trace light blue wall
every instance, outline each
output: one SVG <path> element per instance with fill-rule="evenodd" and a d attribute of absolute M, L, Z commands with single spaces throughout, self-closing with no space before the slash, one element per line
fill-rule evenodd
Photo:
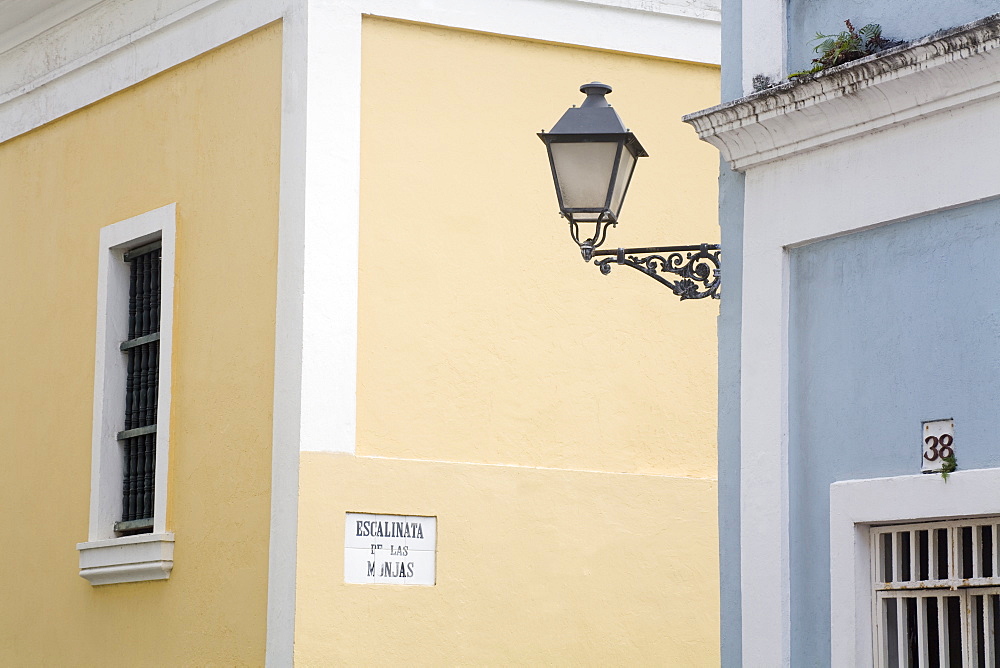
<path fill-rule="evenodd" d="M 742 249 L 743 225 L 744 176 L 729 169 L 724 160 L 720 160 L 719 202 L 722 254 L 722 297 L 718 322 L 718 444 L 721 647 L 721 663 L 724 668 L 736 668 L 742 665 L 740 565 L 740 366 Z M 722 0 L 722 100 L 728 101 L 742 96 L 741 73 L 742 69 L 741 0 Z"/>
<path fill-rule="evenodd" d="M 791 72 L 810 68 L 813 56 L 814 36 L 818 31 L 825 34 L 838 33 L 845 29 L 844 20 L 849 18 L 857 29 L 868 23 L 880 24 L 886 37 L 909 41 L 944 28 L 953 27 L 977 20 L 1000 10 L 998 0 L 882 0 L 875 2 L 868 0 L 787 0 L 788 66 Z"/>
<path fill-rule="evenodd" d="M 829 575 L 829 484 L 839 480 L 919 473 L 921 420 L 955 418 L 956 454 L 960 470 L 1000 466 L 1000 261 L 1000 202 L 994 200 L 813 244 L 791 252 L 789 344 L 790 507 L 792 638 L 793 666 L 827 666 L 830 652 Z"/>
<path fill-rule="evenodd" d="M 718 324 L 718 406 L 719 410 L 718 441 L 719 516 L 722 664 L 725 668 L 740 666 L 742 662 L 741 644 L 740 517 L 740 378 L 741 294 L 744 179 L 742 174 L 732 171 L 722 162 L 720 179 L 720 218 L 722 222 L 722 299 Z"/>

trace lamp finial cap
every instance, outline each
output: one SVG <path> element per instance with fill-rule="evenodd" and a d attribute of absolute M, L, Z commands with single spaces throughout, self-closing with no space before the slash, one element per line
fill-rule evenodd
<path fill-rule="evenodd" d="M 612 92 L 612 86 L 595 81 L 583 85 L 580 87 L 580 91 L 588 95 L 596 94 L 599 95 L 605 95 Z"/>
<path fill-rule="evenodd" d="M 604 96 L 612 91 L 611 86 L 598 82 L 591 82 L 580 87 L 581 92 L 585 93 L 587 97 L 580 107 L 606 107 L 610 106 Z"/>

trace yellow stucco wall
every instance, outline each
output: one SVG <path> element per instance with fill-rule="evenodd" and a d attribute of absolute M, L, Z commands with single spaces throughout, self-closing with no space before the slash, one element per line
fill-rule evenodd
<path fill-rule="evenodd" d="M 612 230 L 606 247 L 690 244 L 717 241 L 717 153 L 679 120 L 682 114 L 718 102 L 718 69 L 368 18 L 363 31 L 361 238 L 358 385 L 358 449 L 361 454 L 701 476 L 715 476 L 716 372 L 715 301 L 680 302 L 667 289 L 626 266 L 605 277 L 582 259 L 559 212 L 545 151 L 535 132 L 551 128 L 568 106 L 582 102 L 579 84 L 598 79 L 615 87 L 609 99 L 652 156 L 639 161 L 618 228 Z"/>
<path fill-rule="evenodd" d="M 718 666 L 718 604 L 714 482 L 654 476 L 358 458 L 345 454 L 302 453 L 297 586 L 296 663 L 302 666 L 428 666 L 587 665 Z M 437 516 L 437 585 L 427 586 L 344 584 L 344 511 Z"/>
<path fill-rule="evenodd" d="M 610 247 L 710 242 L 716 240 L 716 155 L 678 120 L 683 113 L 718 102 L 718 69 L 366 17 L 363 24 L 362 156 L 357 455 L 304 452 L 300 464 L 296 655 L 299 665 L 717 665 L 719 660 L 715 448 L 715 302 L 679 302 L 666 288 L 626 267 L 606 277 L 581 260 L 558 211 L 543 145 L 534 134 L 553 125 L 567 107 L 584 99 L 576 87 L 595 78 L 616 87 L 610 99 L 653 157 L 641 161 Z M 344 515 L 347 511 L 437 516 L 437 584 L 431 587 L 344 584 Z"/>
<path fill-rule="evenodd" d="M 269 517 L 281 71 L 281 26 L 276 23 L 30 133 L 0 145 L 0 350 L 4 351 L 0 385 L 0 410 L 4 463 L 0 471 L 0 505 L 4 510 L 4 543 L 0 556 L 0 665 L 259 665 L 264 657 Z M 86 540 L 88 531 L 98 246 L 100 227 L 177 201 L 176 272 L 168 529 L 176 533 L 175 566 L 170 580 L 94 587 L 78 576 L 77 542 Z"/>

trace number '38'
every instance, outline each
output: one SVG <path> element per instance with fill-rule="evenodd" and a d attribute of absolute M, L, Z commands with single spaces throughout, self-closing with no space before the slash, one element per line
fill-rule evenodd
<path fill-rule="evenodd" d="M 935 461 L 940 458 L 943 459 L 953 457 L 954 453 L 952 448 L 953 438 L 950 434 L 945 434 L 939 437 L 935 436 L 929 436 L 924 439 L 925 444 L 927 445 L 930 452 L 924 452 L 923 457 L 929 461 Z"/>

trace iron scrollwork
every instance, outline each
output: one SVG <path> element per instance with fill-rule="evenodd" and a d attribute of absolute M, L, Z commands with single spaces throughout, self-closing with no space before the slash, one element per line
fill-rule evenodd
<path fill-rule="evenodd" d="M 611 272 L 613 264 L 627 265 L 644 273 L 671 289 L 681 300 L 709 298 L 719 299 L 721 283 L 720 246 L 716 244 L 700 244 L 700 245 L 594 251 L 595 256 L 608 256 L 594 261 L 604 276 Z M 672 274 L 678 276 L 678 280 L 669 280 L 661 274 Z"/>

